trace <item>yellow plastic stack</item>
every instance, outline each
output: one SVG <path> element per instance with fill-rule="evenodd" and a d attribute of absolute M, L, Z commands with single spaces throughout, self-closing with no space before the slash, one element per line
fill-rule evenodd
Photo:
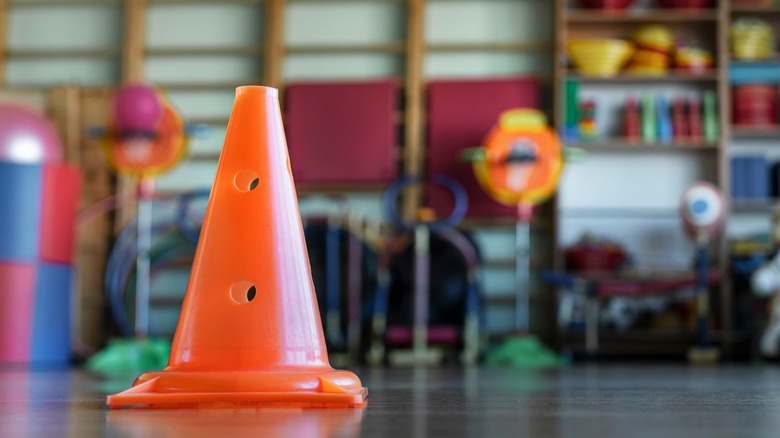
<path fill-rule="evenodd" d="M 766 21 L 755 18 L 740 18 L 734 22 L 730 32 L 732 51 L 735 58 L 741 60 L 758 60 L 771 58 L 775 53 L 773 32 L 771 27 Z"/>
<path fill-rule="evenodd" d="M 632 74 L 659 76 L 667 74 L 670 68 L 674 44 L 674 38 L 668 27 L 656 24 L 640 25 L 631 36 L 636 45 L 637 49 L 626 71 Z"/>

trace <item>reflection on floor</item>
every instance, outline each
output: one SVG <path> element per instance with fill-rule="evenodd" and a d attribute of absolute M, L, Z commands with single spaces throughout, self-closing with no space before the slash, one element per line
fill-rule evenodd
<path fill-rule="evenodd" d="M 726 366 L 707 368 L 676 366 L 636 366 L 594 365 L 551 371 L 525 371 L 494 369 L 450 370 L 364 370 L 359 373 L 369 390 L 369 405 L 364 411 L 342 410 L 107 410 L 104 405 L 104 395 L 124 388 L 130 381 L 106 382 L 80 372 L 52 372 L 0 371 L 0 437 L 89 437 L 94 436 L 195 438 L 200 437 L 339 437 L 368 436 L 403 438 L 431 436 L 469 437 L 526 436 L 543 437 L 647 437 L 685 436 L 728 437 L 775 436 L 780 427 L 780 368 Z"/>

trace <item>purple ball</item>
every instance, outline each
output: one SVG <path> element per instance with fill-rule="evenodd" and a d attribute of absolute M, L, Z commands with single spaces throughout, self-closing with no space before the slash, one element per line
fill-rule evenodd
<path fill-rule="evenodd" d="M 0 161 L 27 164 L 53 163 L 62 162 L 63 154 L 58 134 L 53 124 L 40 113 L 27 106 L 15 103 L 6 102 L 0 104 Z"/>
<path fill-rule="evenodd" d="M 118 129 L 123 132 L 143 134 L 155 132 L 162 115 L 162 106 L 158 97 L 157 91 L 151 86 L 139 83 L 134 83 L 121 86 L 117 93 L 115 99 L 115 122 Z"/>

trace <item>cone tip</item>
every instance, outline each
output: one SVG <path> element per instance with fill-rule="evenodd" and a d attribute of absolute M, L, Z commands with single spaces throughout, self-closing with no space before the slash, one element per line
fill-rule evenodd
<path fill-rule="evenodd" d="M 266 95 L 272 97 L 278 97 L 278 89 L 272 87 L 255 85 L 249 85 L 245 86 L 240 86 L 236 88 L 236 95 L 247 94 L 253 94 Z"/>

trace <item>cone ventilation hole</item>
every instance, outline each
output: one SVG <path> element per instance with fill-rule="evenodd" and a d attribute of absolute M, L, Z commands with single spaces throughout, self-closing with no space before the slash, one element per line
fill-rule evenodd
<path fill-rule="evenodd" d="M 231 297 L 236 303 L 241 304 L 246 304 L 250 302 L 255 298 L 256 294 L 256 286 L 248 281 L 239 281 L 232 286 L 230 291 Z"/>
<path fill-rule="evenodd" d="M 242 170 L 237 173 L 234 179 L 234 184 L 238 190 L 244 192 L 248 192 L 254 190 L 259 184 L 259 179 L 258 175 L 254 172 L 250 170 Z"/>

